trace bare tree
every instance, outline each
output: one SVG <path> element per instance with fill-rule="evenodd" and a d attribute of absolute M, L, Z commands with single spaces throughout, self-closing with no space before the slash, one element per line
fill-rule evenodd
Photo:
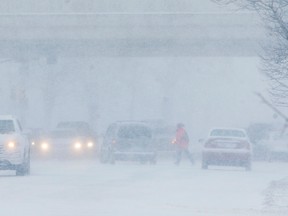
<path fill-rule="evenodd" d="M 269 90 L 272 96 L 272 99 L 275 105 L 288 106 L 288 0 L 211 0 L 219 4 L 232 4 L 236 5 L 239 9 L 243 9 L 255 11 L 258 13 L 268 30 L 269 43 L 263 46 L 264 50 L 264 54 L 261 54 L 262 63 L 263 63 L 262 67 L 263 73 L 267 76 L 269 80 L 270 89 Z"/>

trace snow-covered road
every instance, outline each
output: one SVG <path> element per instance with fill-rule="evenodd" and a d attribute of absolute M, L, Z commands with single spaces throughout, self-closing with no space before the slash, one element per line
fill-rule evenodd
<path fill-rule="evenodd" d="M 96 160 L 83 160 L 65 161 L 49 160 L 45 161 L 33 160 L 31 166 L 31 176 L 21 177 L 15 177 L 13 172 L 2 171 L 0 178 L 0 215 L 7 216 L 110 216 L 146 215 L 153 216 L 188 215 L 211 216 L 266 215 L 281 216 L 286 214 L 279 212 L 272 212 L 264 208 L 264 191 L 271 181 L 281 179 L 288 176 L 287 163 L 275 163 L 255 162 L 252 171 L 248 172 L 240 168 L 233 168 L 213 167 L 208 170 L 201 170 L 199 162 L 192 166 L 185 160 L 178 168 L 169 160 L 159 161 L 158 165 L 143 165 L 133 162 L 120 162 L 115 165 L 102 165 Z"/>

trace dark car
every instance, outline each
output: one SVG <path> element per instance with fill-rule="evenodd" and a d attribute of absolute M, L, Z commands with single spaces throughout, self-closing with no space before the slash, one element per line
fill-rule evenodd
<path fill-rule="evenodd" d="M 174 138 L 175 134 L 175 127 L 174 125 L 170 125 L 164 121 L 162 120 L 147 120 L 143 121 L 152 129 L 153 142 L 155 143 L 157 150 L 157 151 L 162 152 L 174 151 L 175 145 L 172 145 L 172 142 Z"/>
<path fill-rule="evenodd" d="M 156 147 L 153 141 L 152 136 L 152 131 L 150 127 L 146 124 L 142 122 L 132 121 L 128 121 L 126 122 L 116 122 L 110 125 L 107 130 L 104 138 L 100 153 L 100 159 L 102 163 L 113 163 L 117 160 L 137 160 L 143 163 L 148 161 L 153 164 L 156 163 Z"/>

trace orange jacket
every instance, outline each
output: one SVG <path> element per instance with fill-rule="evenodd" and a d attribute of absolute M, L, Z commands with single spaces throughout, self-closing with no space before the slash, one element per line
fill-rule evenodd
<path fill-rule="evenodd" d="M 176 131 L 175 144 L 181 148 L 188 148 L 189 140 L 188 136 L 184 128 L 178 128 Z"/>

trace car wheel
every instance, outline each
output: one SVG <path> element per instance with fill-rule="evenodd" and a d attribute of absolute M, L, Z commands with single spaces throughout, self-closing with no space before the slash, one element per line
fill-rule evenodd
<path fill-rule="evenodd" d="M 30 153 L 25 164 L 25 173 L 26 175 L 30 175 Z"/>
<path fill-rule="evenodd" d="M 107 151 L 103 150 L 101 150 L 100 155 L 100 162 L 103 163 L 107 163 L 108 162 L 108 158 Z"/>
<path fill-rule="evenodd" d="M 158 162 L 157 161 L 156 157 L 152 157 L 152 159 L 151 157 L 149 161 L 150 163 L 150 164 L 154 165 Z"/>
<path fill-rule="evenodd" d="M 115 164 L 115 157 L 113 152 L 111 151 L 109 151 L 109 163 L 111 164 Z"/>
<path fill-rule="evenodd" d="M 24 176 L 26 174 L 25 167 L 25 163 L 22 164 L 17 166 L 16 169 L 16 176 Z"/>
<path fill-rule="evenodd" d="M 251 171 L 251 161 L 249 160 L 246 165 L 245 167 L 246 171 Z"/>
<path fill-rule="evenodd" d="M 16 176 L 21 176 L 28 175 L 30 172 L 30 155 L 28 151 L 28 154 L 24 156 L 24 160 L 22 164 L 18 165 L 16 168 Z"/>
<path fill-rule="evenodd" d="M 208 164 L 206 160 L 202 160 L 202 169 L 208 169 Z"/>
<path fill-rule="evenodd" d="M 100 162 L 102 163 L 106 163 L 110 162 L 111 154 L 111 150 L 106 149 L 102 149 L 100 155 Z"/>
<path fill-rule="evenodd" d="M 141 159 L 139 160 L 141 164 L 146 164 L 147 163 L 147 159 Z"/>

